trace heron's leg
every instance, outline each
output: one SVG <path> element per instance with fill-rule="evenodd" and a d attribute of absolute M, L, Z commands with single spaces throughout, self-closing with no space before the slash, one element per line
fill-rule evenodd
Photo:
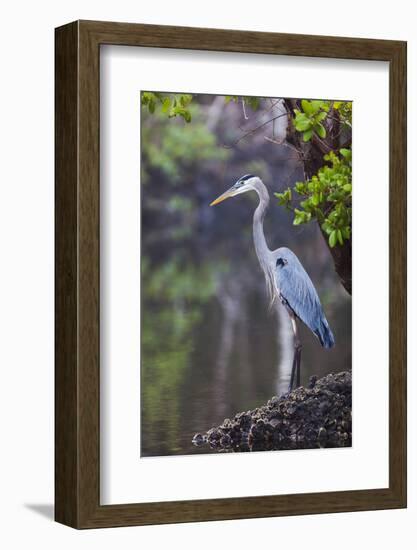
<path fill-rule="evenodd" d="M 301 350 L 302 348 L 300 340 L 298 336 L 298 329 L 295 317 L 291 314 L 291 322 L 293 330 L 294 336 L 294 356 L 292 370 L 291 375 L 290 388 L 290 392 L 293 388 L 295 375 L 296 373 L 296 387 L 299 387 L 301 384 L 301 371 L 300 367 L 301 363 Z"/>
<path fill-rule="evenodd" d="M 294 382 L 295 374 L 297 370 L 297 350 L 295 349 L 294 351 L 292 367 L 291 372 L 290 382 L 289 389 L 288 391 L 292 391 L 294 387 Z"/>
<path fill-rule="evenodd" d="M 301 384 L 301 352 L 302 348 L 301 343 L 300 343 L 297 349 L 297 381 L 296 383 L 298 388 Z"/>

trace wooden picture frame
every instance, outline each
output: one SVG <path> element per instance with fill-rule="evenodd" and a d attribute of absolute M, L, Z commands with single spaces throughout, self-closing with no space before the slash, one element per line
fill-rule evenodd
<path fill-rule="evenodd" d="M 55 474 L 56 490 L 55 521 L 77 528 L 92 528 L 182 522 L 399 508 L 406 507 L 406 42 L 251 32 L 87 21 L 77 21 L 56 29 L 56 329 Z M 100 401 L 99 304 L 99 50 L 105 44 L 331 58 L 389 61 L 390 100 L 390 166 L 389 170 L 390 232 L 389 300 L 390 316 L 389 377 L 389 488 L 302 494 L 114 505 L 100 505 L 99 490 Z"/>

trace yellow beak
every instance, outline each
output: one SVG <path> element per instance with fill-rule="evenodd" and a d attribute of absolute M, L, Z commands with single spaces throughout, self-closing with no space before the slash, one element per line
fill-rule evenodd
<path fill-rule="evenodd" d="M 230 189 L 224 193 L 217 198 L 212 202 L 211 201 L 210 206 L 213 206 L 220 203 L 228 198 L 233 197 L 234 195 L 233 189 Z"/>

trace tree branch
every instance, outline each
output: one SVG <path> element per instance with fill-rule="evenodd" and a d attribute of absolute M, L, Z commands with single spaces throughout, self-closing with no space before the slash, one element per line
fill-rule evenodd
<path fill-rule="evenodd" d="M 287 116 L 287 113 L 283 113 L 281 114 L 276 116 L 263 123 L 252 129 L 247 132 L 239 138 L 236 141 L 229 145 L 224 144 L 223 147 L 228 149 L 232 148 L 238 144 L 241 141 L 247 137 L 254 134 L 255 133 L 262 128 L 274 121 L 284 116 Z"/>

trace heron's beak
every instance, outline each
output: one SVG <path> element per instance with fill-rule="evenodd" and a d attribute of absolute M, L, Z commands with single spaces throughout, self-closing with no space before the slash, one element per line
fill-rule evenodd
<path fill-rule="evenodd" d="M 233 187 L 218 197 L 212 202 L 211 202 L 210 206 L 213 206 L 220 203 L 228 198 L 233 197 L 235 194 L 235 189 L 234 191 Z"/>

